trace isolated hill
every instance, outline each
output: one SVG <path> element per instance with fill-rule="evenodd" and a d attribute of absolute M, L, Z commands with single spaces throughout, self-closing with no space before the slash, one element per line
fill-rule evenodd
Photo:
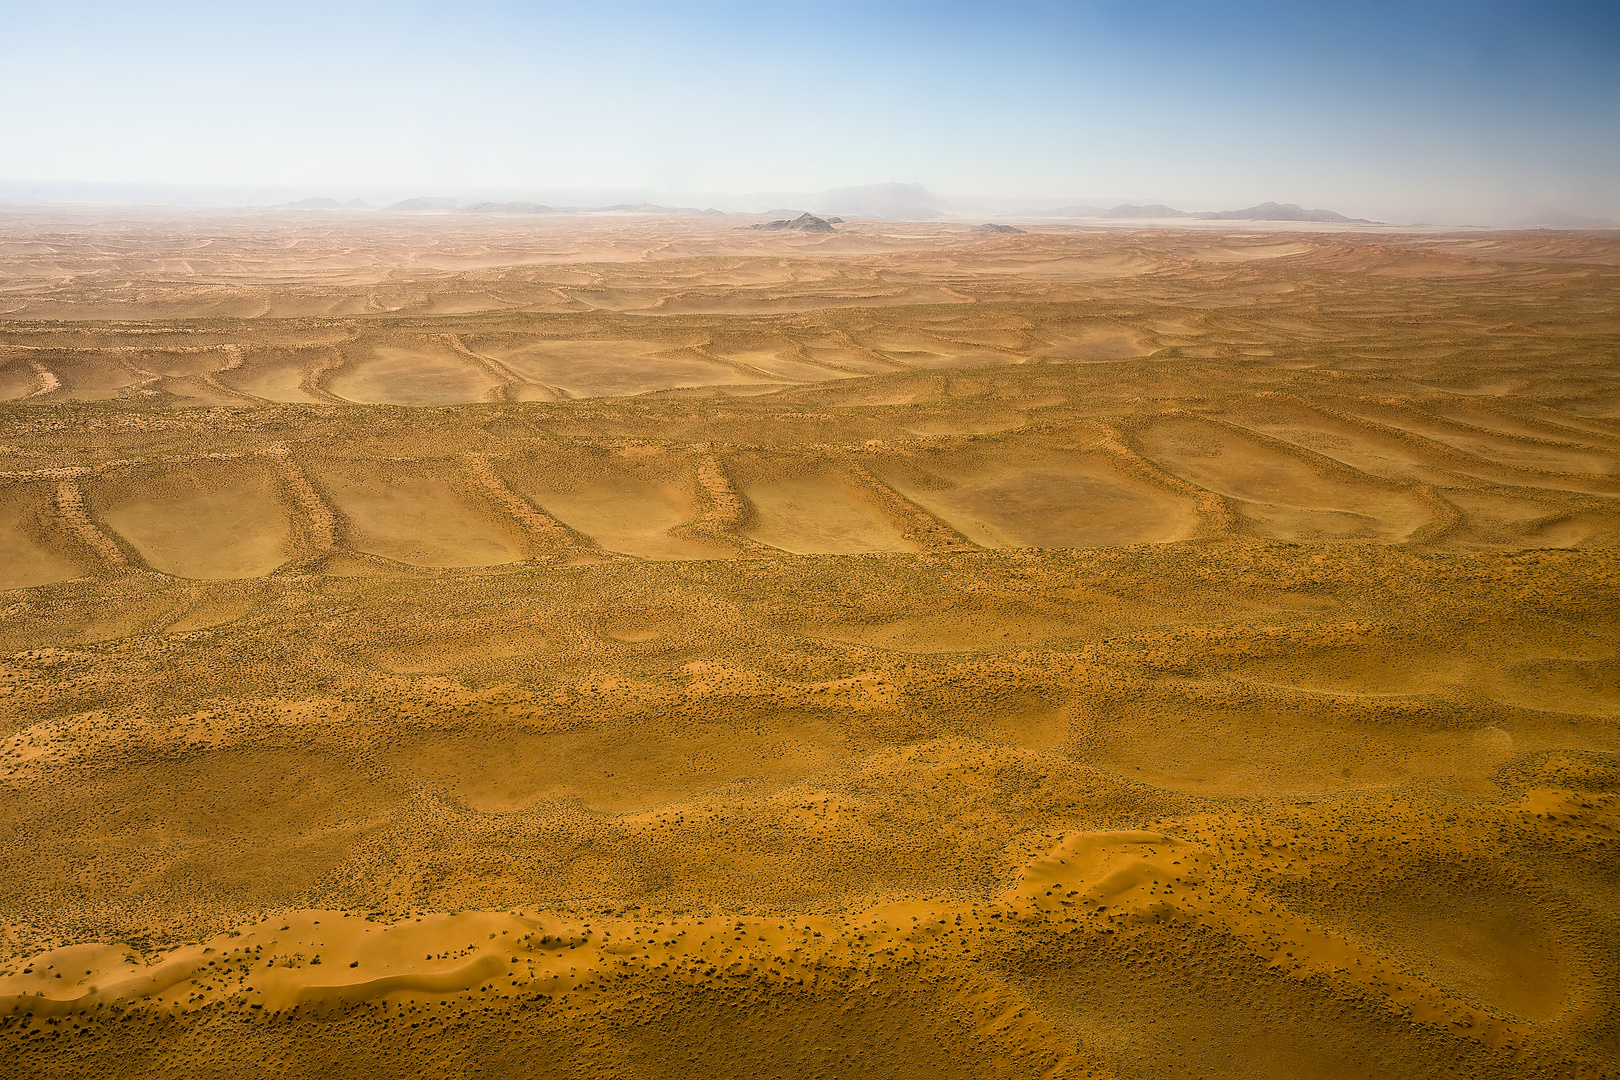
<path fill-rule="evenodd" d="M 457 205 L 454 199 L 439 197 L 418 197 L 404 200 L 389 205 L 383 208 L 390 211 L 434 211 L 455 209 Z"/>
<path fill-rule="evenodd" d="M 837 231 L 829 221 L 807 212 L 796 218 L 776 220 L 747 226 L 750 230 L 774 230 L 828 233 Z"/>
<path fill-rule="evenodd" d="M 1232 211 L 1202 213 L 1189 215 L 1204 220 L 1300 221 L 1305 222 L 1328 222 L 1372 224 L 1369 219 L 1353 218 L 1325 209 L 1305 209 L 1296 204 L 1280 204 L 1269 201 L 1257 205 Z"/>
<path fill-rule="evenodd" d="M 834 189 L 824 192 L 815 213 L 898 221 L 913 220 L 936 220 L 945 216 L 939 205 L 943 201 L 919 184 L 888 183 L 883 184 Z"/>
<path fill-rule="evenodd" d="M 986 223 L 975 227 L 972 231 L 980 233 L 1015 234 L 1023 234 L 1025 230 L 1002 224 Z"/>
<path fill-rule="evenodd" d="M 501 214 L 542 214 L 557 213 L 555 209 L 549 206 L 533 202 L 518 201 L 516 202 L 481 202 L 470 204 L 461 208 L 463 212 Z"/>

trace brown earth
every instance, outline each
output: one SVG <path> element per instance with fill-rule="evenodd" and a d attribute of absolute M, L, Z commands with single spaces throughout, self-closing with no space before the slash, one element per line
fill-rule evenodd
<path fill-rule="evenodd" d="M 955 226 L 847 222 L 833 235 L 742 232 L 721 218 L 127 214 L 64 208 L 0 216 L 0 669 L 0 1076 L 1593 1077 L 1620 1074 L 1620 238 L 1600 235 L 1034 229 L 994 236 Z"/>

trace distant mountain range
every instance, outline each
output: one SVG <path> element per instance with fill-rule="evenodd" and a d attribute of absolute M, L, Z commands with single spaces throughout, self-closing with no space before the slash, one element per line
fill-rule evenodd
<path fill-rule="evenodd" d="M 296 209 L 371 209 L 370 204 L 361 199 L 353 199 L 343 202 L 332 198 L 317 197 L 303 199 L 285 204 L 287 208 Z"/>
<path fill-rule="evenodd" d="M 824 192 L 815 208 L 816 213 L 824 217 L 829 214 L 847 217 L 897 221 L 908 220 L 938 220 L 948 215 L 940 207 L 941 200 L 919 184 L 887 183 L 882 184 L 833 189 Z"/>
<path fill-rule="evenodd" d="M 427 187 L 442 194 L 424 195 L 403 184 L 322 188 L 302 185 L 249 186 L 24 180 L 0 177 L 0 206 L 200 207 L 347 213 L 387 210 L 397 213 L 470 214 L 525 217 L 548 214 L 611 213 L 685 216 L 731 214 L 752 218 L 793 219 L 808 211 L 819 217 L 898 221 L 949 221 L 967 225 L 988 221 L 1084 220 L 1102 222 L 1146 222 L 1251 221 L 1366 225 L 1381 224 L 1323 208 L 1311 209 L 1292 203 L 1264 202 L 1238 209 L 1198 212 L 1159 203 L 1107 203 L 1097 200 L 1057 205 L 1025 196 L 940 195 L 914 183 L 891 183 L 835 188 L 817 192 L 772 191 L 665 194 L 646 188 L 497 188 Z M 1511 215 L 1428 209 L 1422 227 L 1600 230 L 1620 228 L 1620 207 L 1601 201 L 1529 212 L 1537 207 L 1520 205 Z M 661 203 L 659 198 L 694 203 L 698 206 Z"/>
<path fill-rule="evenodd" d="M 457 209 L 458 203 L 454 199 L 439 197 L 418 197 L 404 200 L 389 205 L 382 208 L 388 211 L 441 211 Z"/>
<path fill-rule="evenodd" d="M 896 221 L 933 221 L 955 216 L 954 200 L 933 194 L 920 184 L 890 183 L 827 190 L 820 195 L 813 211 L 777 207 L 763 215 L 785 222 L 810 216 L 821 222 L 836 222 L 848 218 Z M 1292 203 L 1266 202 L 1240 209 L 1215 212 L 1187 212 L 1162 204 L 1121 204 L 1111 207 L 1069 205 L 1022 216 L 1041 218 L 1074 218 L 1112 220 L 1176 220 L 1282 221 L 1363 224 L 1376 224 L 1366 219 L 1354 218 L 1326 209 L 1307 209 Z M 446 197 L 412 197 L 381 207 L 390 212 L 467 213 L 506 215 L 531 215 L 565 213 L 626 213 L 693 216 L 723 214 L 722 210 L 672 206 L 647 202 L 558 207 L 527 201 L 484 201 L 465 203 Z M 343 202 L 330 198 L 307 198 L 282 205 L 292 209 L 369 209 L 368 204 L 358 199 Z M 1575 215 L 1561 215 L 1569 224 L 1540 220 L 1525 225 L 1561 227 L 1604 227 L 1598 219 L 1575 219 Z"/>
<path fill-rule="evenodd" d="M 920 184 L 892 183 L 829 190 L 822 194 L 813 211 L 823 217 L 832 212 L 848 217 L 884 220 L 934 220 L 961 215 L 969 204 L 931 193 Z M 1216 212 L 1187 212 L 1162 204 L 1139 205 L 1127 203 L 1109 207 L 1074 205 L 1019 216 L 1042 217 L 1070 217 L 1121 220 L 1160 220 L 1165 219 L 1279 221 L 1376 224 L 1366 219 L 1354 218 L 1326 209 L 1307 209 L 1298 205 L 1266 202 L 1241 209 Z M 772 212 L 778 216 L 789 217 L 790 211 Z"/>
<path fill-rule="evenodd" d="M 513 215 L 618 212 L 671 215 L 722 215 L 720 210 L 668 206 L 649 203 L 620 203 L 591 207 L 555 207 L 531 201 L 514 201 L 504 202 L 484 201 L 462 204 L 453 199 L 438 197 L 415 197 L 383 206 L 384 211 L 411 212 L 447 212 Z M 339 205 L 332 199 L 307 199 L 288 206 L 295 208 L 335 208 Z"/>
<path fill-rule="evenodd" d="M 1295 204 L 1280 204 L 1273 202 L 1266 202 L 1243 209 L 1190 215 L 1195 218 L 1209 220 L 1295 221 L 1308 222 L 1331 222 L 1365 224 L 1376 224 L 1369 219 L 1353 218 L 1325 209 L 1307 210 Z"/>
<path fill-rule="evenodd" d="M 1281 204 L 1269 201 L 1242 209 L 1217 212 L 1184 212 L 1162 204 L 1139 205 L 1122 204 L 1109 208 L 1086 206 L 1070 206 L 1060 207 L 1038 216 L 1092 218 L 1125 220 L 1140 219 L 1145 220 L 1168 219 L 1324 222 L 1376 224 L 1368 219 L 1352 218 L 1327 209 L 1308 210 L 1296 204 Z"/>
<path fill-rule="evenodd" d="M 539 203 L 518 201 L 520 202 L 479 202 L 466 205 L 460 208 L 463 212 L 499 214 L 548 214 L 558 212 L 551 207 Z"/>

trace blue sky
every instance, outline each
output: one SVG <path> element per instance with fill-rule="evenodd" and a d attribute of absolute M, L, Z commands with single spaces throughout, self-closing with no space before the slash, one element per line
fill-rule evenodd
<path fill-rule="evenodd" d="M 0 0 L 0 32 L 10 40 L 0 82 L 0 178 L 350 188 L 374 185 L 436 189 L 638 188 L 673 193 L 806 192 L 900 179 L 948 193 L 1059 200 L 1154 200 L 1199 209 L 1278 199 L 1390 220 L 1497 221 L 1554 208 L 1620 219 L 1620 4 L 1542 2 L 1284 3 L 737 3 L 343 2 L 101 2 Z"/>

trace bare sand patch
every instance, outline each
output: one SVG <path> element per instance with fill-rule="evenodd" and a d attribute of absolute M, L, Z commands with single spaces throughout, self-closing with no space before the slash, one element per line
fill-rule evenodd
<path fill-rule="evenodd" d="M 885 361 L 869 353 L 837 345 L 803 345 L 802 350 L 806 359 L 812 362 L 836 367 L 867 375 L 880 375 L 896 371 L 895 363 Z"/>
<path fill-rule="evenodd" d="M 1191 417 L 1159 421 L 1138 433 L 1146 453 L 1162 467 L 1192 483 L 1242 501 L 1238 510 L 1260 534 L 1288 539 L 1400 541 L 1431 519 L 1432 511 L 1417 498 L 1397 490 L 1333 476 L 1271 446 L 1246 437 L 1224 426 Z"/>
<path fill-rule="evenodd" d="M 842 554 L 916 550 L 916 545 L 906 540 L 881 509 L 833 475 L 815 474 L 754 482 L 744 486 L 744 493 L 757 511 L 757 522 L 747 530 L 747 535 L 767 545 L 798 554 Z"/>
<path fill-rule="evenodd" d="M 992 351 L 972 344 L 953 341 L 948 338 L 916 331 L 888 330 L 874 327 L 858 335 L 860 343 L 889 359 L 913 367 L 928 369 L 944 369 L 1007 365 L 1025 362 L 1023 357 L 1012 353 Z"/>
<path fill-rule="evenodd" d="M 134 474 L 118 485 L 93 485 L 91 499 L 97 515 L 130 543 L 153 568 L 182 577 L 206 579 L 258 577 L 271 572 L 291 555 L 292 532 L 289 512 L 276 478 L 268 469 L 250 464 L 215 465 L 195 462 L 186 468 Z"/>
<path fill-rule="evenodd" d="M 525 557 L 526 547 L 514 525 L 501 521 L 492 510 L 451 485 L 432 468 L 408 463 L 329 461 L 320 466 L 320 476 L 351 527 L 350 543 L 358 550 L 413 565 L 431 567 L 473 567 L 509 563 Z"/>
<path fill-rule="evenodd" d="M 55 400 L 98 401 L 117 398 L 138 386 L 152 382 L 153 376 L 138 374 L 114 357 L 102 355 L 87 350 L 37 356 L 38 360 L 57 377 L 60 386 L 45 396 Z"/>
<path fill-rule="evenodd" d="M 180 379 L 214 372 L 230 364 L 232 358 L 230 353 L 223 349 L 204 347 L 194 347 L 171 350 L 143 349 L 123 354 L 120 358 L 134 367 L 170 379 Z"/>
<path fill-rule="evenodd" d="M 1035 350 L 1035 355 L 1052 359 L 1080 362 L 1121 360 L 1146 355 L 1156 350 L 1149 336 L 1138 329 L 1118 324 L 1096 323 L 1067 328 L 1047 344 Z"/>
<path fill-rule="evenodd" d="M 1560 417 L 1561 423 L 1545 416 L 1523 416 L 1485 408 L 1476 404 L 1459 402 L 1433 410 L 1437 418 L 1476 428 L 1483 428 L 1506 436 L 1568 444 L 1576 448 L 1607 443 L 1612 449 L 1620 437 L 1620 433 L 1599 431 L 1583 425 L 1573 417 Z"/>
<path fill-rule="evenodd" d="M 348 363 L 328 378 L 327 387 L 335 395 L 358 403 L 428 406 L 482 401 L 490 391 L 501 384 L 497 378 L 446 348 L 442 350 L 420 347 L 410 348 L 378 346 L 371 357 Z"/>
<path fill-rule="evenodd" d="M 1375 639 L 1362 645 L 1310 652 L 1298 651 L 1288 656 L 1243 658 L 1235 666 L 1235 670 L 1258 680 L 1321 693 L 1399 696 L 1451 693 L 1478 682 L 1481 673 L 1494 659 L 1489 652 L 1463 646 L 1448 648 L 1406 645 Z"/>
<path fill-rule="evenodd" d="M 305 388 L 308 370 L 305 364 L 295 359 L 288 359 L 278 362 L 264 362 L 245 364 L 238 371 L 226 373 L 219 378 L 223 384 L 268 401 L 282 403 L 312 403 L 322 400 L 308 392 Z"/>
<path fill-rule="evenodd" d="M 512 486 L 561 521 L 609 550 L 653 560 L 718 559 L 735 554 L 734 549 L 671 534 L 671 530 L 692 520 L 697 512 L 690 483 L 674 479 L 646 479 L 624 467 L 598 461 L 571 475 L 512 467 L 507 470 Z"/>
<path fill-rule="evenodd" d="M 1620 533 L 1620 507 L 1608 513 L 1583 507 L 1576 510 L 1550 494 L 1545 500 L 1536 501 L 1498 490 L 1445 492 L 1445 499 L 1463 513 L 1463 527 L 1443 538 L 1445 546 L 1464 548 L 1492 547 L 1538 549 L 1572 548 L 1601 542 Z"/>
<path fill-rule="evenodd" d="M 7 358 L 0 361 L 0 401 L 9 401 L 24 398 L 34 393 L 39 387 L 38 378 L 32 366 L 18 358 Z"/>
<path fill-rule="evenodd" d="M 650 341 L 548 340 L 517 346 L 491 346 L 489 352 L 516 373 L 529 380 L 559 387 L 575 398 L 627 396 L 681 387 L 755 383 L 759 377 L 668 344 Z"/>
<path fill-rule="evenodd" d="M 1318 250 L 1318 245 L 1310 242 L 1282 242 L 1266 239 L 1248 243 L 1197 244 L 1190 247 L 1189 254 L 1195 259 L 1213 262 L 1244 262 L 1285 258 L 1307 254 Z"/>
<path fill-rule="evenodd" d="M 1500 435 L 1485 431 L 1464 429 L 1437 421 L 1405 416 L 1381 417 L 1387 423 L 1413 431 L 1483 460 L 1509 467 L 1578 475 L 1610 475 L 1620 472 L 1620 456 L 1610 452 L 1515 439 L 1505 433 Z"/>
<path fill-rule="evenodd" d="M 1121 473 L 1103 455 L 1028 449 L 1005 443 L 982 450 L 940 452 L 902 460 L 890 459 L 874 464 L 886 481 L 904 496 L 951 525 L 973 542 L 989 548 L 1028 547 L 1070 547 L 1167 542 L 1185 537 L 1197 523 L 1191 501 Z"/>
<path fill-rule="evenodd" d="M 1267 415 L 1245 419 L 1244 426 L 1285 442 L 1291 443 L 1373 476 L 1395 479 L 1410 479 L 1425 483 L 1448 485 L 1455 481 L 1454 474 L 1447 471 L 1445 462 L 1416 443 L 1303 408 L 1269 411 Z"/>
<path fill-rule="evenodd" d="M 770 376 L 792 382 L 815 382 L 856 377 L 862 372 L 849 370 L 847 364 L 842 363 L 836 368 L 814 363 L 806 359 L 798 359 L 792 352 L 785 356 L 781 350 L 715 350 L 716 354 L 756 368 Z"/>

